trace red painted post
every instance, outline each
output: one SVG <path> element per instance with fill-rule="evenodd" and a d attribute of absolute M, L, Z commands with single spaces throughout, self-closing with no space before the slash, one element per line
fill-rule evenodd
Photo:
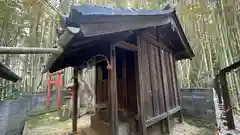
<path fill-rule="evenodd" d="M 50 79 L 50 84 L 57 84 L 59 82 L 57 81 L 51 81 Z"/>
<path fill-rule="evenodd" d="M 62 108 L 61 107 L 61 93 L 60 89 L 61 81 L 61 75 L 59 71 L 58 73 L 58 78 L 57 82 L 58 92 L 58 109 Z"/>
<path fill-rule="evenodd" d="M 51 82 L 52 81 L 48 80 L 48 89 L 47 102 L 46 107 L 48 108 L 50 104 L 50 88 Z"/>

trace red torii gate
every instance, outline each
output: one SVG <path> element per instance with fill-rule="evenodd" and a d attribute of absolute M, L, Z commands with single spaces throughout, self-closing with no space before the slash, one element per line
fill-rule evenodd
<path fill-rule="evenodd" d="M 48 108 L 50 104 L 51 92 L 50 87 L 51 89 L 51 84 L 56 84 L 57 86 L 57 96 L 58 102 L 57 100 L 58 104 L 58 109 L 61 109 L 61 94 L 60 87 L 62 83 L 61 74 L 65 73 L 62 71 L 63 72 L 58 72 L 50 74 L 47 75 L 49 76 L 48 83 L 48 91 L 47 98 L 46 107 Z M 57 75 L 57 79 L 56 80 L 52 80 L 52 78 L 50 77 L 55 76 Z"/>

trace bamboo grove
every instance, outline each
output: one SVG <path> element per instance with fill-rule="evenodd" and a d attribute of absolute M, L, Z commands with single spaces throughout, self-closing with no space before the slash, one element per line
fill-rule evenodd
<path fill-rule="evenodd" d="M 181 22 L 183 26 L 188 39 L 193 49 L 196 56 L 191 60 L 182 61 L 178 63 L 179 80 L 179 84 L 182 88 L 199 87 L 212 87 L 212 79 L 219 69 L 228 65 L 236 59 L 239 59 L 240 47 L 240 23 L 239 10 L 240 0 L 0 0 L 0 46 L 21 46 L 44 47 L 52 47 L 56 45 L 56 29 L 59 25 L 58 19 L 59 15 L 67 15 L 71 4 L 85 4 L 110 6 L 123 8 L 123 7 L 143 9 L 161 9 L 168 4 L 171 4 L 175 6 Z M 1 99 L 6 98 L 9 90 L 16 89 L 20 90 L 22 92 L 33 92 L 40 89 L 46 89 L 47 85 L 47 75 L 41 75 L 41 71 L 48 58 L 48 55 L 35 55 L 31 54 L 21 55 L 13 54 L 15 55 L 1 55 L 0 60 L 23 78 L 18 84 L 13 84 L 3 80 L 0 80 L 1 87 L 0 91 Z M 240 85 L 239 69 L 228 75 L 229 87 L 232 93 L 234 101 L 232 101 L 238 105 Z M 64 79 L 65 83 L 71 78 L 72 74 L 70 69 L 64 70 Z"/>

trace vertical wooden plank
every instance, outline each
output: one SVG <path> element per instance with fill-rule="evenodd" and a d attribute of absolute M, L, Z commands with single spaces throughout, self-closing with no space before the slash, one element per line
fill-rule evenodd
<path fill-rule="evenodd" d="M 95 101 L 96 99 L 96 104 L 99 104 L 99 93 L 98 95 L 99 89 L 99 83 L 98 79 L 99 81 L 98 77 L 99 79 L 98 71 L 99 65 L 96 65 L 95 75 L 96 73 L 95 79 L 95 83 L 96 81 L 95 86 L 95 99 L 96 97 Z"/>
<path fill-rule="evenodd" d="M 103 95 L 102 94 L 104 90 L 102 86 L 103 86 L 103 72 L 101 67 L 99 67 L 98 71 L 99 69 L 98 73 L 99 72 L 98 76 L 99 74 L 98 78 L 99 76 L 99 89 L 100 87 L 98 94 L 99 96 L 100 94 L 99 100 L 101 104 L 103 100 Z"/>
<path fill-rule="evenodd" d="M 159 115 L 159 102 L 158 93 L 157 78 L 156 76 L 157 72 L 156 73 L 155 57 L 156 57 L 154 52 L 155 52 L 156 47 L 150 44 L 148 44 L 148 50 L 147 48 L 148 52 L 149 62 L 150 80 L 150 84 L 152 91 L 153 107 L 153 116 L 155 116 Z"/>
<path fill-rule="evenodd" d="M 135 96 L 131 96 L 133 95 L 137 95 L 136 90 L 136 80 L 135 75 L 136 77 L 135 69 L 136 71 L 135 66 L 136 68 L 134 61 L 134 53 L 136 52 L 132 52 L 128 51 L 126 52 L 127 56 L 126 54 L 127 62 L 126 66 L 127 72 L 127 78 L 126 76 L 127 82 L 127 89 L 128 105 L 128 110 L 134 113 L 138 112 L 137 111 L 137 97 Z"/>
<path fill-rule="evenodd" d="M 122 75 L 123 82 L 122 85 L 123 83 L 122 87 L 123 99 L 124 102 L 123 103 L 125 108 L 128 108 L 128 95 L 127 82 L 127 78 L 126 63 L 126 52 L 124 52 L 122 58 L 123 62 L 122 60 L 123 64 L 122 62 Z"/>
<path fill-rule="evenodd" d="M 164 91 L 165 92 L 163 92 L 165 96 L 165 110 L 168 111 L 171 109 L 170 102 L 169 90 L 168 77 L 168 71 L 167 67 L 168 69 L 167 62 L 168 62 L 167 59 L 167 55 L 165 51 L 162 50 L 160 51 L 162 71 Z M 164 121 L 163 119 L 163 125 L 164 125 L 166 130 L 165 131 L 168 135 L 170 131 L 169 118 L 168 116 Z"/>
<path fill-rule="evenodd" d="M 104 84 L 105 80 L 102 80 L 101 83 L 101 92 L 103 92 L 98 95 L 101 95 L 101 103 L 104 103 L 105 102 L 105 98 L 104 100 L 105 96 L 104 98 L 105 87 L 104 88 L 105 84 L 105 82 Z M 107 96 L 108 96 L 108 95 L 107 94 Z"/>
<path fill-rule="evenodd" d="M 169 91 L 168 93 L 169 90 L 167 77 L 166 60 L 166 55 L 164 51 L 162 50 L 160 51 L 161 55 L 161 60 L 162 70 L 164 89 L 165 103 L 166 112 L 167 111 L 171 110 L 170 109 L 169 98 L 169 93 L 168 95 Z"/>
<path fill-rule="evenodd" d="M 147 130 L 145 124 L 145 115 L 143 110 L 146 108 L 144 108 L 145 103 L 144 90 L 143 69 L 142 64 L 143 66 L 142 55 L 142 51 L 141 46 L 142 48 L 141 41 L 141 37 L 139 36 L 137 36 L 137 40 L 138 48 L 139 48 L 137 52 L 134 56 L 135 64 L 136 82 L 137 96 L 138 120 L 138 129 L 140 134 L 138 135 L 147 135 Z"/>
<path fill-rule="evenodd" d="M 180 88 L 179 87 L 177 74 L 176 63 L 175 57 L 171 57 L 173 58 L 173 62 L 174 64 L 173 65 L 174 73 L 176 84 L 177 96 L 177 100 L 180 106 L 181 106 L 180 92 Z"/>
<path fill-rule="evenodd" d="M 122 100 L 122 94 L 121 96 L 122 92 L 120 91 L 122 86 L 121 85 L 121 80 L 119 79 L 117 79 L 117 90 L 119 90 L 118 95 L 118 107 L 121 108 L 123 107 L 121 100 Z"/>
<path fill-rule="evenodd" d="M 108 93 L 106 92 L 108 89 L 109 88 L 105 86 L 108 86 L 107 80 L 100 81 L 102 82 L 102 92 L 101 96 L 102 94 L 101 99 L 102 97 L 102 103 L 107 103 L 107 101 L 108 101 L 106 97 L 108 97 Z"/>
<path fill-rule="evenodd" d="M 161 114 L 165 112 L 166 111 L 165 108 L 165 98 L 164 91 L 162 71 L 161 61 L 160 54 L 160 49 L 158 48 L 155 49 L 156 63 L 157 79 L 158 88 L 159 104 L 160 106 L 159 110 Z"/>
<path fill-rule="evenodd" d="M 180 90 L 178 82 L 177 75 L 176 62 L 175 57 L 172 57 L 173 59 L 174 66 L 173 64 L 174 72 L 174 74 L 176 78 L 175 79 L 176 83 L 177 97 L 179 99 L 177 99 L 179 103 L 180 106 L 183 106 L 181 105 Z M 183 122 L 184 118 L 183 120 L 183 112 L 181 108 L 180 113 L 180 122 Z"/>
<path fill-rule="evenodd" d="M 221 87 L 223 94 L 223 99 L 225 110 L 229 110 L 226 112 L 226 116 L 228 129 L 235 129 L 235 124 L 234 122 L 232 109 L 229 109 L 232 107 L 231 104 L 229 91 L 227 86 L 226 73 L 220 73 Z"/>
<path fill-rule="evenodd" d="M 109 79 L 108 77 L 109 84 L 108 82 L 109 87 L 108 91 L 109 95 L 108 99 L 110 99 L 111 111 L 111 119 L 110 124 L 111 130 L 110 134 L 113 135 L 117 135 L 118 133 L 118 102 L 117 89 L 117 85 L 116 68 L 116 54 L 115 47 L 114 45 L 110 45 L 110 61 L 111 67 L 108 71 L 108 73 Z"/>
<path fill-rule="evenodd" d="M 72 109 L 73 107 L 72 116 L 72 133 L 75 134 L 77 133 L 77 112 L 78 106 L 77 108 L 78 104 L 77 106 L 78 102 L 78 95 L 79 85 L 78 81 L 79 83 L 78 78 L 78 70 L 75 66 L 74 68 L 74 88 L 73 93 L 73 97 L 72 101 L 73 99 L 73 104 Z"/>
<path fill-rule="evenodd" d="M 167 52 L 166 54 L 167 58 L 166 56 L 167 68 L 168 77 L 167 75 L 168 78 L 169 90 L 170 99 L 171 109 L 175 108 L 176 107 L 175 98 L 174 92 L 173 79 L 172 75 L 171 68 L 170 56 L 171 54 Z"/>
<path fill-rule="evenodd" d="M 173 85 L 173 89 L 175 100 L 176 107 L 177 106 L 181 105 L 180 104 L 178 100 L 178 95 L 177 92 L 178 94 L 177 87 L 177 80 L 176 82 L 177 79 L 175 75 L 174 66 L 175 62 L 174 64 L 173 56 L 174 55 L 170 54 L 170 64 L 172 77 Z"/>
<path fill-rule="evenodd" d="M 108 100 L 110 105 L 110 100 L 108 96 L 109 90 L 110 89 L 108 89 L 110 84 L 108 80 L 105 80 L 104 83 L 104 98 L 105 96 L 104 100 L 106 104 L 106 100 L 107 102 Z"/>
<path fill-rule="evenodd" d="M 101 66 L 97 66 L 96 75 L 97 84 L 96 85 L 97 89 L 96 87 L 96 99 L 98 104 L 102 102 L 102 95 L 103 91 L 102 86 L 102 80 L 103 78 L 102 73 Z"/>
<path fill-rule="evenodd" d="M 143 84 L 144 82 L 145 94 L 145 106 L 146 110 L 145 108 L 146 114 L 146 120 L 152 118 L 153 116 L 153 111 L 152 94 L 150 78 L 149 65 L 148 51 L 148 47 L 147 43 L 143 38 L 142 43 L 142 47 L 141 45 L 142 52 L 142 56 L 143 66 L 142 64 L 143 70 L 144 81 Z"/>
<path fill-rule="evenodd" d="M 171 75 L 169 71 L 170 66 L 169 65 L 169 54 L 170 53 L 166 52 L 165 53 L 166 58 L 165 56 L 166 63 L 166 67 L 167 75 L 166 77 L 168 81 L 168 89 L 169 87 L 168 91 L 169 97 L 170 110 L 174 108 L 173 105 L 173 100 L 174 98 L 172 92 L 172 87 L 171 82 L 172 84 L 171 79 L 170 75 L 171 77 Z"/>
<path fill-rule="evenodd" d="M 123 109 L 124 108 L 126 107 L 125 102 L 125 98 L 126 98 L 123 86 L 124 85 L 123 80 L 124 79 L 119 79 L 117 80 L 118 86 L 117 88 L 118 92 L 118 102 L 119 108 Z"/>

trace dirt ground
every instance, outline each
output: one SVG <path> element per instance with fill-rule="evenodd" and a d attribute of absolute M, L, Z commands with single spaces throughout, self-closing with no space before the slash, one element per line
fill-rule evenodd
<path fill-rule="evenodd" d="M 171 134 L 169 135 L 215 135 L 214 133 L 214 129 L 205 127 L 199 127 L 195 125 L 190 125 L 189 123 L 192 123 L 187 120 L 186 121 L 186 122 L 180 124 L 176 124 Z"/>
<path fill-rule="evenodd" d="M 25 125 L 25 130 L 23 135 L 64 135 L 71 132 L 72 123 L 71 119 L 70 119 L 66 121 L 59 121 L 58 113 L 56 112 L 52 112 L 54 113 L 49 113 L 42 115 L 33 117 L 28 120 Z M 86 115 L 78 119 L 78 128 L 84 128 L 89 126 L 90 124 L 90 116 L 88 115 Z"/>
<path fill-rule="evenodd" d="M 28 120 L 25 127 L 24 134 L 25 135 L 63 135 L 71 132 L 71 120 L 63 121 L 65 122 L 60 122 L 58 119 L 57 112 L 52 112 L 54 113 L 50 113 L 38 116 L 33 117 Z M 189 125 L 191 124 L 191 121 L 185 120 L 187 121 L 181 124 L 176 124 L 175 127 L 172 132 L 171 135 L 214 135 L 213 130 L 211 130 L 208 128 L 198 127 L 193 125 Z M 84 128 L 89 126 L 90 124 L 90 116 L 88 115 L 86 115 L 78 119 L 78 128 Z"/>

